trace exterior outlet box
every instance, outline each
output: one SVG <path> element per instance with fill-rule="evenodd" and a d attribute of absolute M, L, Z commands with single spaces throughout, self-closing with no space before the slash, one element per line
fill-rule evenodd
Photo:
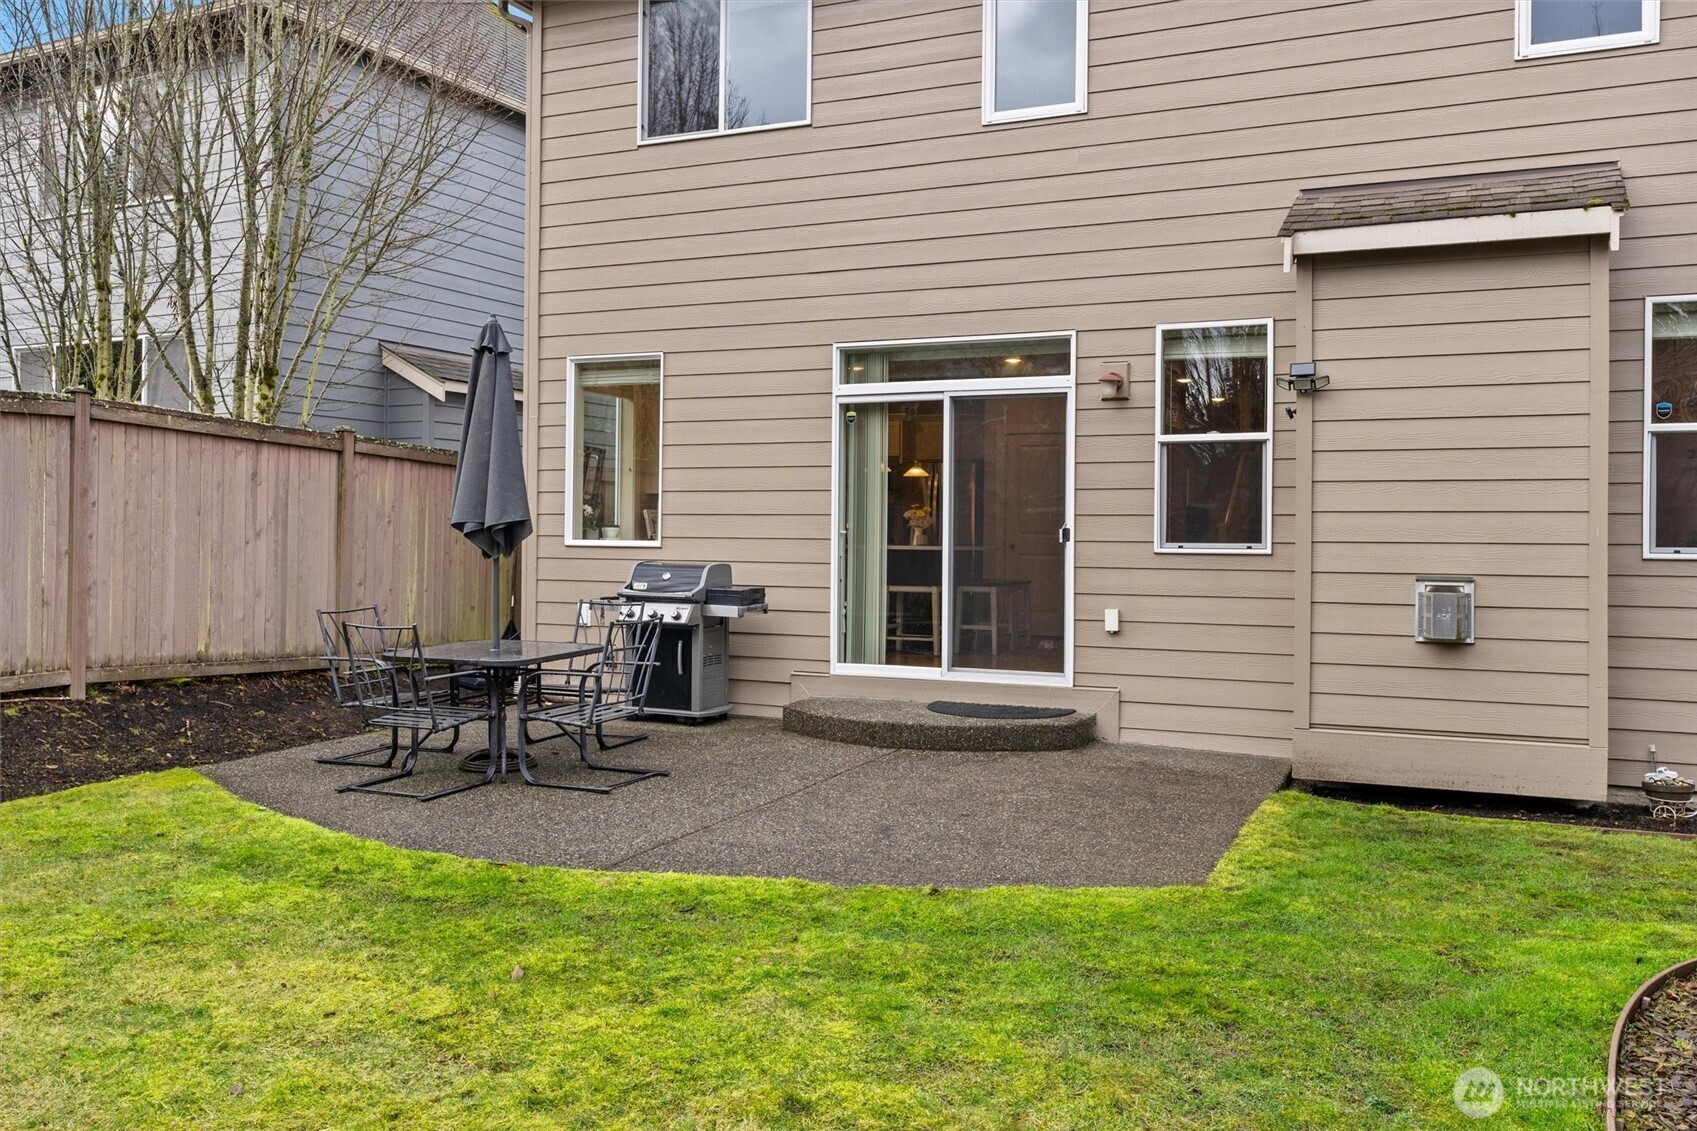
<path fill-rule="evenodd" d="M 1471 644 L 1475 642 L 1474 627 L 1475 580 L 1469 578 L 1421 578 L 1416 580 L 1416 642 Z"/>

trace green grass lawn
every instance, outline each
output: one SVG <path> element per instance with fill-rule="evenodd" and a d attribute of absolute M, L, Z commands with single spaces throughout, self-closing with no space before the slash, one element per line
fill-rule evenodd
<path fill-rule="evenodd" d="M 1697 842 L 1365 808 L 1282 792 L 1263 805 L 1207 887 L 1146 890 L 839 889 L 793 881 L 592 873 L 472 862 L 367 843 L 252 807 L 189 771 L 170 771 L 0 805 L 0 1127 L 130 1128 L 977 1127 L 1084 1128 L 1597 1127 L 1595 1105 L 1535 1106 L 1514 1097 L 1514 1078 L 1600 1077 L 1615 1012 L 1648 973 L 1697 952 Z M 1478 1124 L 1459 1115 L 1449 1096 L 1457 1072 L 1481 1063 L 1509 1082 L 1508 1107 Z"/>

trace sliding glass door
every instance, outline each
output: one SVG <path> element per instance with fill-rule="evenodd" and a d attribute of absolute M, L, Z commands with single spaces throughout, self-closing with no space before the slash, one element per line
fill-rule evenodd
<path fill-rule="evenodd" d="M 844 666 L 968 678 L 1060 680 L 1068 673 L 1071 339 L 1006 340 L 983 343 L 931 344 L 843 354 L 843 383 L 886 387 L 840 389 L 837 410 L 837 663 Z"/>
<path fill-rule="evenodd" d="M 952 428 L 951 493 L 951 632 L 948 639 L 950 668 L 1062 673 L 1065 649 L 1066 549 L 1061 533 L 1066 524 L 1066 394 L 1029 394 L 1011 396 L 950 398 Z"/>

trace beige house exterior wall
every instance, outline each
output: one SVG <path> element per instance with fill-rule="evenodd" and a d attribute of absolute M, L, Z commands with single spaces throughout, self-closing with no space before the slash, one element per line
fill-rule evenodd
<path fill-rule="evenodd" d="M 1311 608 L 1297 594 L 1300 557 L 1325 570 L 1329 532 L 1346 512 L 1363 536 L 1403 515 L 1411 489 L 1388 489 L 1376 513 L 1341 485 L 1314 484 L 1312 513 L 1298 514 L 1298 485 L 1332 453 L 1305 454 L 1308 400 L 1280 390 L 1275 399 L 1273 553 L 1263 556 L 1157 555 L 1152 549 L 1154 328 L 1158 323 L 1274 318 L 1277 371 L 1302 355 L 1305 286 L 1323 310 L 1332 269 L 1323 259 L 1286 273 L 1277 229 L 1298 188 L 1618 160 L 1631 196 L 1619 250 L 1607 253 L 1608 330 L 1572 313 L 1591 279 L 1548 284 L 1541 268 L 1599 254 L 1547 247 L 1501 257 L 1502 287 L 1482 268 L 1466 282 L 1472 299 L 1532 337 L 1561 324 L 1560 354 L 1605 344 L 1609 360 L 1607 576 L 1553 575 L 1544 618 L 1534 584 L 1508 583 L 1500 609 L 1482 580 L 1480 623 L 1521 626 L 1491 642 L 1491 654 L 1588 651 L 1585 665 L 1554 659 L 1491 668 L 1494 708 L 1453 729 L 1497 742 L 1587 743 L 1573 774 L 1596 781 L 1606 719 L 1609 781 L 1634 782 L 1654 741 L 1663 761 L 1697 763 L 1697 563 L 1641 559 L 1643 296 L 1697 292 L 1697 3 L 1668 0 L 1658 45 L 1515 62 L 1512 1 L 1091 3 L 1088 114 L 992 126 L 981 125 L 982 6 L 974 0 L 814 0 L 811 125 L 653 145 L 637 144 L 637 15 L 633 0 L 540 4 L 532 57 L 527 430 L 538 530 L 527 549 L 526 633 L 545 638 L 569 625 L 574 600 L 614 590 L 638 556 L 732 563 L 739 583 L 766 585 L 773 611 L 732 631 L 732 697 L 739 712 L 774 715 L 796 693 L 829 691 L 833 342 L 1077 331 L 1074 686 L 1117 695 L 1119 739 L 1286 756 L 1312 707 L 1364 721 L 1387 699 L 1384 719 L 1424 717 L 1421 696 L 1341 693 L 1342 667 L 1387 668 L 1366 638 L 1412 628 L 1413 609 L 1359 578 Z M 665 353 L 663 547 L 650 550 L 564 545 L 567 356 Z M 1488 465 L 1503 370 L 1484 355 L 1453 370 L 1455 402 L 1487 406 L 1442 437 L 1418 417 L 1426 393 L 1341 395 L 1331 405 L 1368 405 L 1348 428 L 1398 451 L 1431 435 L 1433 460 Z M 1517 521 L 1570 548 L 1595 477 L 1575 486 L 1575 447 L 1555 424 L 1547 445 L 1502 449 L 1533 464 L 1515 486 Z M 1585 385 L 1560 357 L 1556 374 L 1507 374 L 1568 406 Z M 1131 399 L 1103 402 L 1095 385 L 1101 364 L 1130 360 Z M 1396 326 L 1438 326 L 1456 304 L 1439 294 Z M 1375 605 L 1373 632 L 1339 631 L 1337 607 Z M 1534 576 L 1517 558 L 1480 573 L 1506 579 Z M 1608 638 L 1607 703 L 1599 685 L 1599 631 Z M 1516 788 L 1503 774 L 1486 774 L 1460 787 Z M 1557 703 L 1584 672 L 1583 708 Z M 1399 316 L 1399 303 L 1362 301 L 1357 311 Z M 1470 511 L 1456 517 L 1484 541 L 1489 522 Z M 1105 608 L 1121 610 L 1122 631 L 1103 631 Z"/>

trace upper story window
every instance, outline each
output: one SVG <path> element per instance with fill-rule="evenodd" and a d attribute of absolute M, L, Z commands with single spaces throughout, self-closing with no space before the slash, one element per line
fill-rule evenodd
<path fill-rule="evenodd" d="M 811 39 L 811 0 L 644 0 L 641 16 L 641 139 L 668 139 L 808 123 L 810 109 Z"/>
<path fill-rule="evenodd" d="M 1516 0 L 1516 59 L 1601 50 L 1658 42 L 1660 0 Z"/>
<path fill-rule="evenodd" d="M 1086 111 L 1088 31 L 1088 0 L 984 0 L 983 117 L 985 124 L 1078 113 Z"/>
<path fill-rule="evenodd" d="M 1645 557 L 1697 557 L 1697 297 L 1693 296 L 1648 299 L 1646 306 L 1647 328 L 1646 338 Z"/>
<path fill-rule="evenodd" d="M 1164 325 L 1157 328 L 1157 430 L 1156 550 L 1165 552 L 1264 553 L 1270 550 L 1272 463 L 1272 321 L 1260 320 L 1250 322 Z"/>

